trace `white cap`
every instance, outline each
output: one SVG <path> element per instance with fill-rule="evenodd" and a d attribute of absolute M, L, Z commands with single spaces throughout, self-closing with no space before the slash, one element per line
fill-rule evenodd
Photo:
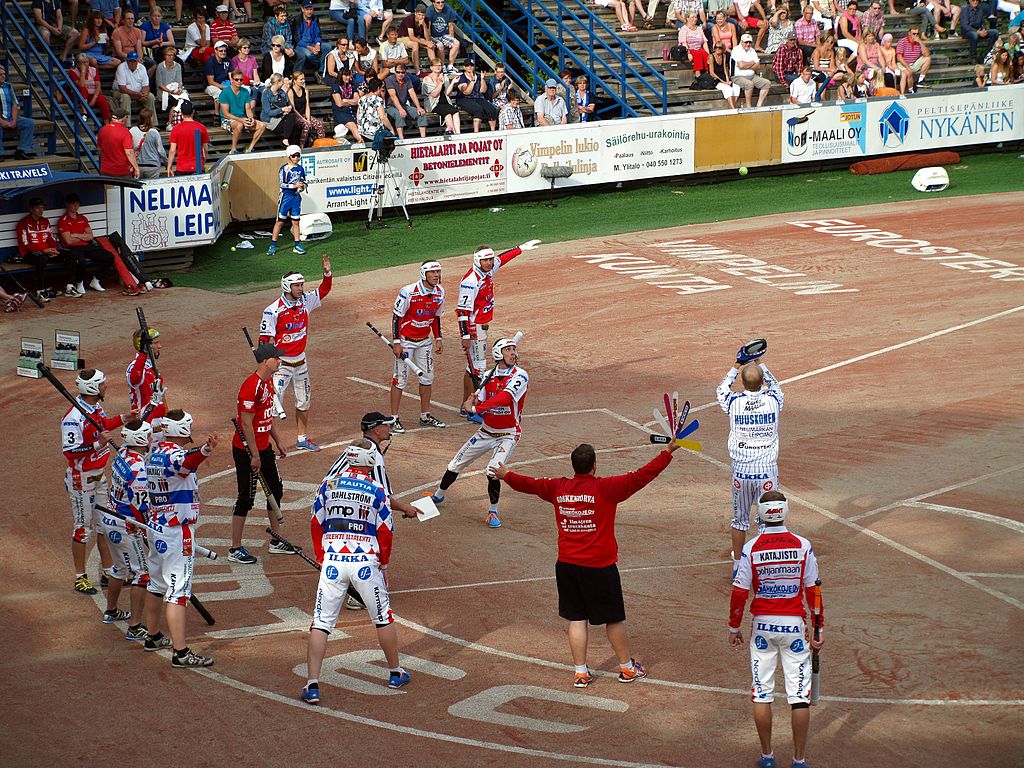
<path fill-rule="evenodd" d="M 495 254 L 492 248 L 484 247 L 474 253 L 473 264 L 478 269 L 482 268 L 480 262 L 485 259 L 494 258 Z"/>
<path fill-rule="evenodd" d="M 741 36 L 740 41 L 743 42 L 753 42 L 753 37 L 749 34 L 745 33 Z"/>
<path fill-rule="evenodd" d="M 226 42 L 222 40 L 219 40 L 214 43 L 213 47 L 216 48 L 228 48 L 228 46 Z"/>
<path fill-rule="evenodd" d="M 229 12 L 229 7 L 226 5 L 218 5 L 216 8 L 216 13 L 227 12 Z"/>
<path fill-rule="evenodd" d="M 297 145 L 288 145 L 286 152 L 288 157 L 295 155 L 301 154 L 301 148 Z"/>
<path fill-rule="evenodd" d="M 947 171 L 941 167 L 928 167 L 918 170 L 912 180 L 912 185 L 918 192 L 935 192 L 945 190 L 949 185 L 949 179 Z"/>

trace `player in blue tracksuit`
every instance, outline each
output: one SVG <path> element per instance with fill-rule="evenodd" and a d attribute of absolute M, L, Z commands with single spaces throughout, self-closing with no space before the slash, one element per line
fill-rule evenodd
<path fill-rule="evenodd" d="M 304 169 L 300 163 L 301 149 L 296 145 L 292 145 L 287 148 L 288 160 L 280 169 L 279 176 L 280 196 L 276 221 L 272 233 L 272 240 L 267 254 L 273 256 L 277 250 L 277 239 L 286 222 L 290 219 L 294 243 L 294 252 L 302 255 L 306 252 L 301 243 L 300 228 L 301 206 L 301 193 L 306 189 L 306 178 Z"/>

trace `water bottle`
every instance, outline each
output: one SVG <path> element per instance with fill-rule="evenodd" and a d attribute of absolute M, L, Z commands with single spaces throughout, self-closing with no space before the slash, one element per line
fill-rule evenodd
<path fill-rule="evenodd" d="M 669 50 L 671 50 L 667 47 L 663 47 L 663 60 L 665 61 L 669 61 L 670 59 Z"/>

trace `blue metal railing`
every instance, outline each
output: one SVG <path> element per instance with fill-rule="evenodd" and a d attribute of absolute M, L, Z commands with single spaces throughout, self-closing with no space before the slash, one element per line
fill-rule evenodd
<path fill-rule="evenodd" d="M 100 122 L 97 116 L 72 80 L 57 57 L 46 43 L 23 7 L 15 0 L 0 0 L 0 26 L 5 60 L 16 59 L 31 91 L 45 94 L 50 119 L 55 123 L 55 131 L 49 136 L 49 153 L 56 153 L 56 125 L 63 125 L 71 142 L 80 170 L 99 171 L 99 158 L 96 148 L 96 135 Z"/>

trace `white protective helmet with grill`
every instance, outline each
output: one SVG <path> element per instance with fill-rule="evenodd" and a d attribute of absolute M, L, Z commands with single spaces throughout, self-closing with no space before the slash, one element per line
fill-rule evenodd
<path fill-rule="evenodd" d="M 762 524 L 769 525 L 780 525 L 784 523 L 786 519 L 788 511 L 788 502 L 784 499 L 780 500 L 764 501 L 758 501 L 758 515 Z"/>
<path fill-rule="evenodd" d="M 374 452 L 372 443 L 368 440 L 364 439 L 360 439 L 350 444 L 346 447 L 343 455 L 347 463 L 351 467 L 372 467 L 374 463 Z"/>
<path fill-rule="evenodd" d="M 93 369 L 89 377 L 85 376 L 86 371 L 80 372 L 76 379 L 76 384 L 80 394 L 90 396 L 100 396 L 100 386 L 105 383 L 105 376 L 103 372 L 97 369 Z"/>
<path fill-rule="evenodd" d="M 481 262 L 486 259 L 492 259 L 495 257 L 495 253 L 493 249 L 488 247 L 482 247 L 474 253 L 473 262 L 474 267 L 478 269 L 482 269 Z"/>
<path fill-rule="evenodd" d="M 507 338 L 501 338 L 494 342 L 492 349 L 492 356 L 495 361 L 499 362 L 503 362 L 503 350 L 508 347 L 517 347 L 517 344 L 515 340 Z"/>
<path fill-rule="evenodd" d="M 441 271 L 442 267 L 438 261 L 432 260 L 423 263 L 420 267 L 420 277 L 421 281 L 426 281 L 427 273 L 433 271 Z"/>
<path fill-rule="evenodd" d="M 162 420 L 163 432 L 166 437 L 187 438 L 191 439 L 193 418 L 191 414 L 183 411 L 180 419 L 172 419 L 169 415 L 165 415 Z"/>
<path fill-rule="evenodd" d="M 146 448 L 149 446 L 153 431 L 152 425 L 150 423 L 143 421 L 138 429 L 131 429 L 126 425 L 121 429 L 121 434 L 126 444 L 133 447 Z"/>
<path fill-rule="evenodd" d="M 298 272 L 290 272 L 282 277 L 281 286 L 285 295 L 290 295 L 292 286 L 305 282 L 304 276 Z"/>

